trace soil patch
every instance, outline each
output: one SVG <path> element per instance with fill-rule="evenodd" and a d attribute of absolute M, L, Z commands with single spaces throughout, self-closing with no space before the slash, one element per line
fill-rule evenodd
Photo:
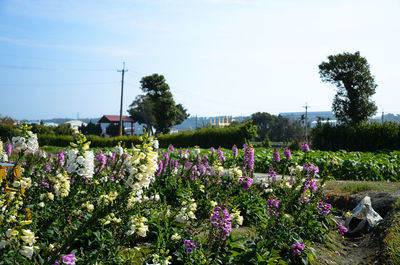
<path fill-rule="evenodd" d="M 328 183 L 325 190 L 329 201 L 334 207 L 344 213 L 351 210 L 367 195 L 371 197 L 372 206 L 376 212 L 378 212 L 384 220 L 370 233 L 356 236 L 345 235 L 343 238 L 336 233 L 330 233 L 330 240 L 324 244 L 315 244 L 314 248 L 317 250 L 317 264 L 391 264 L 383 258 L 382 252 L 384 244 L 383 243 L 386 234 L 386 230 L 391 224 L 394 213 L 400 211 L 392 206 L 400 197 L 400 190 L 396 188 L 399 183 L 385 184 L 389 186 L 385 190 L 378 186 L 383 183 L 374 182 L 371 186 L 362 184 L 362 191 L 354 193 L 350 193 L 340 187 L 347 187 L 350 182 L 339 181 L 332 183 Z M 337 221 L 341 220 L 342 216 L 336 216 Z M 328 187 L 334 187 L 332 190 Z M 359 188 L 355 187 L 356 191 Z"/>

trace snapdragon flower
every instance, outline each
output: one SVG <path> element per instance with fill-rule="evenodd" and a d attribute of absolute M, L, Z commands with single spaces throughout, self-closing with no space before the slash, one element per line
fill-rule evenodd
<path fill-rule="evenodd" d="M 276 162 L 280 162 L 280 155 L 278 150 L 276 148 L 273 153 L 273 161 Z"/>
<path fill-rule="evenodd" d="M 283 153 L 285 158 L 287 159 L 291 159 L 292 158 L 290 149 L 286 148 L 285 148 Z"/>
<path fill-rule="evenodd" d="M 211 217 L 210 220 L 212 224 L 217 230 L 217 238 L 221 239 L 222 241 L 226 240 L 226 237 L 230 235 L 230 233 L 232 230 L 231 222 L 231 218 L 228 210 L 226 209 L 221 210 L 223 209 L 221 207 L 217 206 L 214 210 L 214 212 Z"/>
<path fill-rule="evenodd" d="M 343 223 L 338 223 L 338 227 L 339 233 L 341 236 L 345 236 L 343 235 L 349 230 L 344 226 L 341 224 Z"/>
<path fill-rule="evenodd" d="M 245 144 L 244 147 L 244 152 L 245 150 L 244 157 L 244 163 L 246 170 L 247 168 L 249 172 L 252 172 L 254 168 L 254 149 L 249 145 Z"/>
<path fill-rule="evenodd" d="M 308 153 L 310 149 L 308 144 L 305 142 L 304 141 L 301 145 L 301 149 L 302 151 L 307 153 L 307 151 Z"/>
<path fill-rule="evenodd" d="M 302 252 L 305 248 L 305 244 L 301 244 L 303 243 L 296 242 L 295 244 L 292 244 L 292 249 L 294 254 L 299 255 L 301 255 L 301 250 Z"/>

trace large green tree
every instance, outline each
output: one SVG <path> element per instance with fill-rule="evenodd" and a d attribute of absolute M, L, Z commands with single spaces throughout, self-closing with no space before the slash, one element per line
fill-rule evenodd
<path fill-rule="evenodd" d="M 81 132 L 85 135 L 96 135 L 100 136 L 102 133 L 102 129 L 99 123 L 95 124 L 94 123 L 90 121 L 87 125 L 83 125 L 79 128 Z"/>
<path fill-rule="evenodd" d="M 155 74 L 141 78 L 141 90 L 146 94 L 137 97 L 130 106 L 129 112 L 132 118 L 139 123 L 146 125 L 148 131 L 152 133 L 154 127 L 156 132 L 157 133 L 168 133 L 172 126 L 179 124 L 189 117 L 185 108 L 180 104 L 176 104 L 174 100 L 168 84 L 167 84 L 163 75 Z"/>
<path fill-rule="evenodd" d="M 258 136 L 257 140 L 261 141 L 268 137 L 272 141 L 288 141 L 299 136 L 300 136 L 302 130 L 299 122 L 293 122 L 289 120 L 289 118 L 280 115 L 276 116 L 265 112 L 258 112 L 251 115 L 252 120 L 254 125 L 257 125 L 257 132 Z"/>
<path fill-rule="evenodd" d="M 152 102 L 147 95 L 138 95 L 129 107 L 128 114 L 129 112 L 130 116 L 134 121 L 139 123 L 145 125 L 147 132 L 151 133 L 155 124 L 155 118 L 153 112 L 153 104 Z"/>
<path fill-rule="evenodd" d="M 368 119 L 376 113 L 377 109 L 376 104 L 369 98 L 376 93 L 375 92 L 376 85 L 370 71 L 369 65 L 366 59 L 360 56 L 360 52 L 353 53 L 344 53 L 328 56 L 328 61 L 320 63 L 319 68 L 320 77 L 323 81 L 336 85 L 337 89 L 337 93 L 334 98 L 332 108 L 335 115 L 339 122 L 350 124 L 357 124 Z"/>

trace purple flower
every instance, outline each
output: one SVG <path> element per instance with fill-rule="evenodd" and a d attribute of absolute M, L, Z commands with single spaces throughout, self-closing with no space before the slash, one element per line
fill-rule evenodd
<path fill-rule="evenodd" d="M 219 148 L 217 152 L 218 160 L 222 163 L 226 161 L 226 158 L 225 158 L 222 150 L 220 149 Z"/>
<path fill-rule="evenodd" d="M 12 144 L 8 142 L 7 142 L 4 147 L 5 153 L 6 151 L 7 156 L 10 156 L 12 152 Z"/>
<path fill-rule="evenodd" d="M 65 162 L 65 157 L 66 151 L 62 150 L 60 153 L 56 153 L 56 156 L 58 160 L 60 166 L 63 167 Z"/>
<path fill-rule="evenodd" d="M 304 152 L 309 152 L 310 149 L 308 144 L 305 142 L 304 141 L 301 145 L 301 150 Z"/>
<path fill-rule="evenodd" d="M 267 207 L 269 207 L 269 213 L 271 217 L 275 217 L 279 215 L 278 206 L 279 208 L 279 199 L 278 201 L 276 197 L 272 197 L 274 198 L 268 200 L 267 203 Z"/>
<path fill-rule="evenodd" d="M 253 179 L 249 177 L 247 177 L 242 188 L 244 189 L 242 190 L 249 190 L 253 182 Z"/>
<path fill-rule="evenodd" d="M 280 155 L 278 150 L 276 148 L 273 153 L 273 161 L 276 162 L 280 162 Z"/>
<path fill-rule="evenodd" d="M 62 260 L 64 264 L 69 265 L 75 265 L 75 263 L 76 259 L 74 254 L 68 254 L 63 256 L 62 255 Z"/>
<path fill-rule="evenodd" d="M 339 233 L 341 236 L 345 236 L 344 235 L 348 230 L 347 228 L 342 225 L 342 223 L 338 223 L 338 227 Z"/>
<path fill-rule="evenodd" d="M 277 177 L 277 176 L 276 172 L 273 167 L 271 167 L 269 168 L 269 172 L 270 178 L 271 176 L 274 181 L 275 181 Z"/>
<path fill-rule="evenodd" d="M 246 168 L 250 171 L 248 172 L 252 172 L 254 168 L 254 149 L 249 145 L 245 144 L 244 147 L 244 153 L 245 151 L 244 158 L 244 162 L 245 168 Z"/>
<path fill-rule="evenodd" d="M 217 237 L 224 241 L 225 239 L 226 241 L 226 237 L 230 235 L 230 233 L 232 230 L 231 224 L 231 220 L 229 212 L 227 209 L 225 209 L 221 211 L 221 207 L 217 206 L 214 210 L 214 212 L 211 217 L 210 220 L 213 225 L 217 230 Z"/>
<path fill-rule="evenodd" d="M 290 149 L 286 148 L 285 148 L 283 153 L 285 158 L 290 159 L 292 158 Z"/>
<path fill-rule="evenodd" d="M 215 148 L 213 147 L 211 147 L 210 150 L 211 153 L 214 153 L 215 152 Z"/>
<path fill-rule="evenodd" d="M 160 176 L 161 173 L 163 169 L 163 162 L 161 159 L 159 162 L 158 169 L 156 173 L 157 178 L 159 176 Z"/>
<path fill-rule="evenodd" d="M 170 152 L 173 152 L 174 150 L 174 146 L 172 145 L 171 144 L 168 148 L 169 153 Z"/>
<path fill-rule="evenodd" d="M 307 173 L 307 175 L 311 175 L 311 172 L 314 177 L 315 177 L 318 172 L 319 172 L 319 168 L 318 167 L 313 165 L 314 164 L 306 164 L 302 166 L 304 167 L 303 168 Z"/>
<path fill-rule="evenodd" d="M 235 144 L 232 148 L 232 151 L 234 158 L 237 158 L 238 154 L 238 149 L 236 145 Z"/>
<path fill-rule="evenodd" d="M 198 245 L 197 242 L 190 240 L 186 240 L 185 239 L 184 244 L 186 248 L 187 253 L 190 253 L 188 254 L 192 253 L 194 248 L 197 248 Z"/>
<path fill-rule="evenodd" d="M 318 206 L 317 206 L 320 211 L 319 212 L 320 215 L 325 214 L 323 215 L 328 215 L 332 207 L 331 208 L 331 204 L 327 203 L 325 203 L 321 201 L 321 202 L 318 203 Z"/>
<path fill-rule="evenodd" d="M 297 242 L 294 244 L 292 244 L 292 249 L 294 254 L 299 255 L 301 254 L 301 251 L 303 251 L 305 247 L 305 245 L 301 243 Z"/>
<path fill-rule="evenodd" d="M 316 181 L 311 178 L 307 178 L 306 180 L 305 178 L 305 185 L 304 190 L 317 191 L 318 189 L 318 184 L 317 186 Z"/>

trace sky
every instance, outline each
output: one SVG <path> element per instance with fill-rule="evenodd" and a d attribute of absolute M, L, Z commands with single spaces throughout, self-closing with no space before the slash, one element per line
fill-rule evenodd
<path fill-rule="evenodd" d="M 181 103 L 192 116 L 231 116 L 250 115 L 256 112 L 278 113 L 303 111 L 306 104 L 310 106 L 309 111 L 330 111 L 336 90 L 333 85 L 321 82 L 317 66 L 330 55 L 358 51 L 367 59 L 378 86 L 372 99 L 378 107 L 378 113 L 400 113 L 400 91 L 398 83 L 400 76 L 400 0 L 338 0 L 332 1 L 310 0 L 88 0 L 0 0 L 0 115 L 17 119 L 84 118 L 95 118 L 107 114 L 119 115 L 121 91 L 121 70 L 124 61 L 128 70 L 125 75 L 123 109 L 124 115 L 135 97 L 140 94 L 140 78 L 154 73 L 163 74 L 171 89 L 176 103 Z"/>

